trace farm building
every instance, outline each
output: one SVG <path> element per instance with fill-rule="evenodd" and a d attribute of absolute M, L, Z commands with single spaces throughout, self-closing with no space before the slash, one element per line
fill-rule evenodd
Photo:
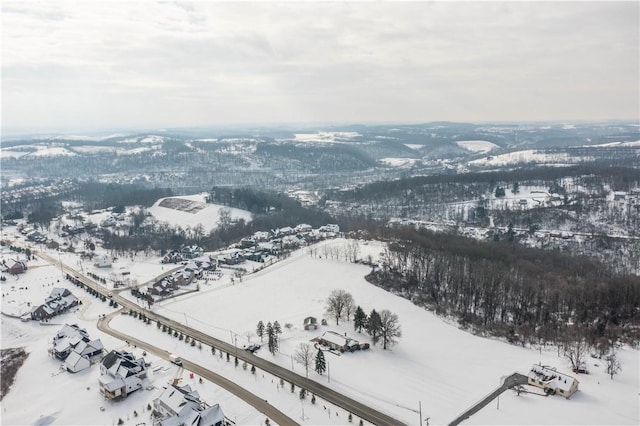
<path fill-rule="evenodd" d="M 307 317 L 303 320 L 303 324 L 304 330 L 315 330 L 319 327 L 318 326 L 317 318 L 310 316 L 308 317 Z"/>

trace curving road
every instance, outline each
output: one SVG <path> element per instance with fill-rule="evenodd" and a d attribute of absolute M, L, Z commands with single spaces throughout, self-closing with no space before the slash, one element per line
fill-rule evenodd
<path fill-rule="evenodd" d="M 142 313 L 148 318 L 166 325 L 183 334 L 203 343 L 231 354 L 236 354 L 237 358 L 247 362 L 263 370 L 305 389 L 319 397 L 373 424 L 381 426 L 406 426 L 406 424 L 390 416 L 363 404 L 347 396 L 341 394 L 317 382 L 308 379 L 280 366 L 254 355 L 248 351 L 240 350 L 234 345 L 210 336 L 200 331 L 143 308 L 131 301 L 121 296 L 116 292 L 110 293 L 108 289 L 96 283 L 92 280 L 48 254 L 39 251 L 34 253 L 43 259 L 58 265 L 66 273 L 78 279 L 85 285 L 115 300 L 124 308 Z M 125 340 L 137 341 L 142 348 L 144 342 L 126 337 Z M 117 332 L 106 327 L 103 331 L 110 333 Z M 255 406 L 258 410 L 266 412 L 261 407 Z M 297 424 L 295 423 L 281 423 L 283 424 Z M 190 367 L 196 364 L 189 363 Z M 253 405 L 249 400 L 245 401 Z"/>
<path fill-rule="evenodd" d="M 193 372 L 225 389 L 246 402 L 280 425 L 287 426 L 299 426 L 296 422 L 263 399 L 262 399 L 233 382 L 205 368 L 200 365 L 181 358 L 185 369 Z M 98 329 L 104 332 L 134 345 L 156 355 L 161 358 L 170 361 L 170 353 L 167 351 L 114 329 L 109 326 L 109 323 L 113 317 L 121 313 L 123 309 L 120 309 L 99 320 L 97 324 Z"/>

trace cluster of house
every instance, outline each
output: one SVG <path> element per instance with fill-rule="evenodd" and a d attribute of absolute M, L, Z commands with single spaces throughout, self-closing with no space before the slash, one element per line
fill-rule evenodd
<path fill-rule="evenodd" d="M 165 297 L 172 295 L 177 290 L 181 287 L 189 285 L 195 280 L 202 278 L 205 272 L 214 270 L 216 269 L 216 265 L 210 262 L 196 261 L 195 260 L 186 264 L 182 269 L 160 279 L 148 287 L 148 293 L 154 296 Z"/>
<path fill-rule="evenodd" d="M 10 259 L 7 261 L 3 259 L 2 262 L 2 272 L 3 272 L 15 275 L 23 273 L 27 270 L 27 265 L 25 261 L 18 260 L 14 259 Z"/>
<path fill-rule="evenodd" d="M 68 193 L 78 186 L 70 180 L 65 180 L 59 182 L 48 184 L 35 184 L 17 188 L 9 187 L 3 188 L 2 195 L 2 204 L 8 206 L 22 204 L 31 200 L 38 200 L 46 198 L 55 197 L 61 194 Z"/>
<path fill-rule="evenodd" d="M 73 373 L 84 370 L 90 367 L 92 363 L 98 360 L 102 356 L 104 349 L 103 345 L 99 339 L 91 340 L 86 330 L 81 328 L 76 324 L 70 325 L 66 324 L 63 328 L 59 330 L 53 339 L 52 345 L 49 351 L 54 357 L 64 362 L 64 366 L 68 371 Z"/>
<path fill-rule="evenodd" d="M 222 410 L 219 404 L 209 406 L 200 399 L 200 395 L 196 390 L 192 390 L 189 385 L 179 386 L 172 384 L 165 388 L 161 395 L 153 401 L 153 409 L 151 417 L 153 426 L 170 426 L 181 425 L 204 426 L 229 426 L 233 424 L 230 420 L 226 419 Z"/>
<path fill-rule="evenodd" d="M 264 262 L 268 256 L 278 256 L 286 250 L 292 250 L 316 241 L 337 236 L 339 232 L 339 226 L 335 224 L 328 224 L 314 230 L 311 225 L 305 224 L 299 224 L 295 228 L 285 227 L 272 230 L 270 232 L 262 231 L 255 232 L 251 237 L 244 238 L 236 246 L 236 250 L 232 252 L 219 257 L 217 261 L 221 264 L 233 265 L 244 262 L 246 260 L 257 262 Z"/>
<path fill-rule="evenodd" d="M 47 241 L 47 237 L 39 232 L 32 227 L 31 227 L 26 226 L 19 230 L 21 234 L 25 235 L 26 239 L 30 241 L 38 242 L 43 243 Z"/>
<path fill-rule="evenodd" d="M 144 380 L 147 376 L 147 366 L 143 358 L 137 358 L 131 353 L 124 351 L 111 350 L 102 360 L 100 367 L 100 375 L 99 379 L 100 391 L 106 399 L 122 399 L 127 397 L 127 395 L 141 388 Z"/>
<path fill-rule="evenodd" d="M 71 293 L 71 291 L 67 289 L 58 287 L 54 287 L 48 297 L 46 298 L 44 303 L 31 309 L 30 315 L 31 319 L 39 321 L 47 320 L 55 316 L 66 312 L 80 303 L 77 297 Z"/>
<path fill-rule="evenodd" d="M 178 250 L 174 250 L 166 254 L 160 262 L 164 264 L 169 263 L 177 263 L 181 262 L 185 260 L 189 260 L 197 258 L 203 255 L 204 250 L 200 247 L 196 245 L 184 245 Z"/>
<path fill-rule="evenodd" d="M 531 369 L 528 375 L 528 384 L 541 388 L 548 394 L 557 394 L 563 396 L 568 399 L 572 395 L 578 390 L 579 383 L 578 380 L 566 374 L 558 372 L 555 368 L 536 364 L 534 364 Z"/>

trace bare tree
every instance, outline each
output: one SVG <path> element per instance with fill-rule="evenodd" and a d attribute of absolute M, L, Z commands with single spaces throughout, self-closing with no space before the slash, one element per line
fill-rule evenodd
<path fill-rule="evenodd" d="M 388 310 L 383 310 L 379 312 L 381 323 L 381 327 L 380 331 L 383 344 L 383 349 L 387 350 L 386 349 L 391 346 L 398 342 L 396 340 L 402 336 L 401 329 L 399 322 L 398 316 Z"/>
<path fill-rule="evenodd" d="M 617 356 L 614 348 L 613 347 L 610 353 L 605 359 L 606 361 L 606 370 L 607 374 L 609 374 L 611 379 L 613 379 L 613 376 L 618 373 L 621 369 L 621 365 L 617 358 Z"/>
<path fill-rule="evenodd" d="M 578 372 L 584 364 L 585 360 L 588 350 L 588 346 L 584 338 L 580 337 L 576 337 L 565 342 L 563 351 L 564 355 L 569 361 L 571 364 L 573 372 Z"/>
<path fill-rule="evenodd" d="M 313 354 L 313 348 L 311 344 L 305 343 L 300 343 L 294 355 L 294 358 L 296 362 L 303 365 L 305 369 L 306 377 L 308 377 L 308 370 L 315 358 Z"/>
<path fill-rule="evenodd" d="M 347 320 L 354 308 L 355 303 L 351 294 L 341 289 L 337 289 L 332 291 L 326 302 L 325 310 L 328 316 L 336 320 L 336 325 L 339 325 L 339 320 L 343 318 L 347 315 Z"/>
<path fill-rule="evenodd" d="M 218 227 L 223 230 L 227 229 L 231 226 L 232 222 L 232 217 L 230 209 L 226 208 L 221 208 L 218 213 L 219 215 L 218 223 Z"/>

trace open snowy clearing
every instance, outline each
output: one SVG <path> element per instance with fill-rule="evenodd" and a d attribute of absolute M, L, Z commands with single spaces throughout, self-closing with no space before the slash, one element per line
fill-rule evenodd
<path fill-rule="evenodd" d="M 456 144 L 461 147 L 469 151 L 475 152 L 486 153 L 499 146 L 494 143 L 489 141 L 479 140 L 469 140 L 465 141 L 457 141 Z"/>
<path fill-rule="evenodd" d="M 187 196 L 170 197 L 160 199 L 148 210 L 159 222 L 166 222 L 175 227 L 180 226 L 183 228 L 189 227 L 193 228 L 201 224 L 206 233 L 217 227 L 220 216 L 220 210 L 228 210 L 232 219 L 243 219 L 249 222 L 252 218 L 251 212 L 239 209 L 226 207 L 221 205 L 205 203 L 205 193 Z M 164 200 L 186 200 L 176 202 L 177 207 L 184 204 L 197 205 L 201 205 L 199 209 L 192 209 L 193 212 L 164 207 L 168 202 Z"/>
<path fill-rule="evenodd" d="M 274 357 L 262 349 L 257 354 L 290 369 L 297 345 L 329 330 L 345 333 L 361 341 L 370 342 L 367 336 L 353 331 L 352 323 L 325 326 L 316 331 L 303 331 L 302 322 L 306 316 L 323 317 L 324 302 L 331 291 L 339 287 L 350 292 L 365 311 L 388 309 L 399 315 L 404 337 L 391 351 L 384 351 L 378 346 L 365 351 L 327 357 L 331 373 L 331 387 L 392 415 L 410 424 L 415 422 L 415 411 L 421 401 L 423 414 L 430 417 L 433 424 L 447 423 L 500 384 L 501 377 L 519 371 L 526 374 L 533 363 L 541 362 L 568 372 L 567 362 L 556 355 L 555 348 L 541 352 L 471 335 L 445 322 L 433 314 L 370 284 L 364 278 L 370 267 L 327 259 L 320 248 L 322 259 L 310 256 L 307 251 L 300 251 L 281 263 L 245 278 L 244 282 L 189 295 L 173 302 L 165 302 L 153 308 L 158 312 L 230 342 L 233 335 L 239 347 L 249 343 L 246 334 L 255 334 L 256 322 L 279 321 L 284 328 L 279 352 Z M 636 424 L 638 420 L 638 350 L 621 351 L 625 379 L 620 376 L 611 382 L 605 375 L 602 367 L 592 367 L 592 374 L 579 377 L 581 391 L 568 401 L 558 396 L 544 399 L 554 401 L 538 413 L 539 405 L 527 413 L 523 423 L 558 424 L 557 418 L 564 419 L 561 423 Z M 310 377 L 323 382 L 327 379 L 311 372 Z M 494 420 L 488 423 L 499 422 L 508 423 L 514 420 Z M 337 241 L 329 244 L 338 245 L 345 242 Z M 370 245 L 366 249 L 381 250 Z M 528 395 L 520 398 L 541 398 Z M 292 323 L 291 330 L 284 326 Z M 601 403 L 593 405 L 594 399 Z"/>

